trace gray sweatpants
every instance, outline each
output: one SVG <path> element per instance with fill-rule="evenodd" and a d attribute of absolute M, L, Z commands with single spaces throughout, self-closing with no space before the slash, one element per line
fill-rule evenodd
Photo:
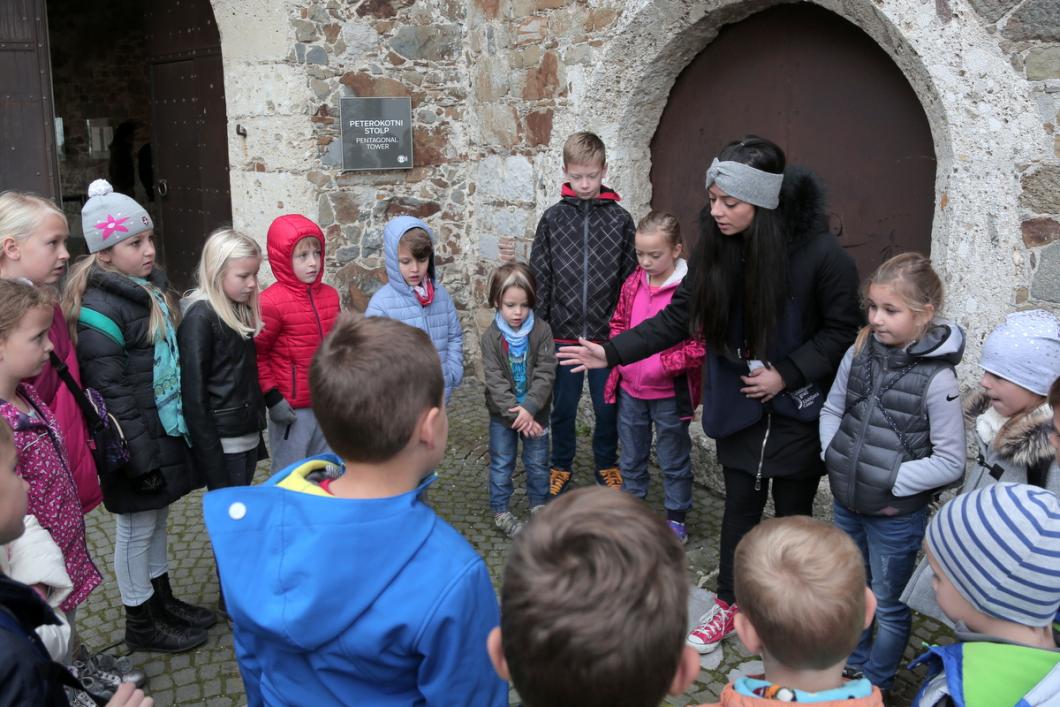
<path fill-rule="evenodd" d="M 273 473 L 307 457 L 330 452 L 329 448 L 311 408 L 295 409 L 296 421 L 290 425 L 277 425 L 270 420 L 268 426 L 271 467 Z"/>

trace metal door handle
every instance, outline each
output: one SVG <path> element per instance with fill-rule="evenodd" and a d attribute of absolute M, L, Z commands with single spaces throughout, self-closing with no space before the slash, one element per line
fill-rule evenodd
<path fill-rule="evenodd" d="M 168 193 L 168 184 L 166 179 L 159 179 L 157 183 L 157 189 L 160 197 L 166 197 Z"/>

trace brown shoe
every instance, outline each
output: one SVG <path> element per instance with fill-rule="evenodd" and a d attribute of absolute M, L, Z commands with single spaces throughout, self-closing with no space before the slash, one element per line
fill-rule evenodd
<path fill-rule="evenodd" d="M 597 472 L 598 478 L 600 483 L 612 489 L 621 490 L 623 484 L 623 480 L 620 471 L 617 467 L 611 467 L 602 469 Z"/>
<path fill-rule="evenodd" d="M 554 468 L 550 469 L 550 496 L 558 496 L 565 490 L 570 483 L 572 476 L 572 472 Z"/>

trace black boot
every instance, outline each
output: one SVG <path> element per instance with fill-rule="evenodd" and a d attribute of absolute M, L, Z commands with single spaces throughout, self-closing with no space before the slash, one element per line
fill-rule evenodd
<path fill-rule="evenodd" d="M 216 613 L 204 607 L 195 606 L 176 599 L 173 595 L 167 572 L 151 580 L 156 595 L 160 598 L 163 609 L 174 624 L 183 625 L 201 629 L 206 629 L 218 623 Z"/>
<path fill-rule="evenodd" d="M 131 650 L 139 650 L 172 653 L 184 652 L 195 648 L 205 643 L 207 639 L 207 632 L 203 629 L 171 624 L 162 608 L 160 598 L 156 592 L 147 602 L 138 606 L 125 606 L 126 616 L 126 627 L 125 642 Z"/>

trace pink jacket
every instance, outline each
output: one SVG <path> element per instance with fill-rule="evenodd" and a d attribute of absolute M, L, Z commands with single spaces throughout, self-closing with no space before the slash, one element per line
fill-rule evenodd
<path fill-rule="evenodd" d="M 620 385 L 636 397 L 652 398 L 677 397 L 686 399 L 688 404 L 681 406 L 682 419 L 690 419 L 700 402 L 702 391 L 702 367 L 707 348 L 700 338 L 690 338 L 664 351 L 632 364 L 613 368 L 605 387 L 605 402 L 615 403 Z M 614 337 L 664 309 L 670 302 L 674 293 L 687 271 L 687 265 L 680 259 L 673 275 L 662 287 L 650 288 L 646 272 L 640 266 L 623 282 L 615 311 L 610 321 L 610 337 Z M 671 380 L 669 394 L 659 383 Z"/>
<path fill-rule="evenodd" d="M 46 363 L 41 372 L 33 378 L 27 380 L 54 415 L 66 444 L 66 449 L 82 510 L 85 515 L 101 503 L 102 495 L 94 461 L 90 448 L 86 424 L 79 407 L 68 389 L 50 363 Z M 75 381 L 82 383 L 75 348 L 70 336 L 68 327 L 60 306 L 56 305 L 52 325 L 48 333 L 56 356 L 65 362 Z"/>
<path fill-rule="evenodd" d="M 68 611 L 80 605 L 102 580 L 88 553 L 84 519 L 75 484 L 65 454 L 62 435 L 55 418 L 30 384 L 20 383 L 16 392 L 34 408 L 34 413 L 26 414 L 9 401 L 0 401 L 0 415 L 12 429 L 18 457 L 16 471 L 29 485 L 27 513 L 35 516 L 43 528 L 49 532 L 62 553 L 67 571 L 74 589 L 61 605 L 62 611 Z"/>

